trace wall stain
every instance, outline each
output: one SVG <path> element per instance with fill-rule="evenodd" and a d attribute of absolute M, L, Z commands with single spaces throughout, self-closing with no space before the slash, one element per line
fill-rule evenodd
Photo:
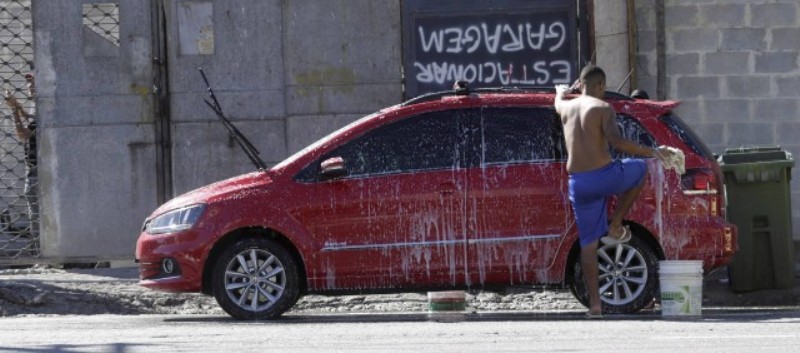
<path fill-rule="evenodd" d="M 323 86 L 329 89 L 334 93 L 345 94 L 352 94 L 356 83 L 356 76 L 354 68 L 327 66 L 324 66 L 307 72 L 296 74 L 294 78 L 298 85 L 298 94 L 303 97 L 311 97 L 316 94 L 318 111 L 324 111 L 324 101 Z"/>
<path fill-rule="evenodd" d="M 150 94 L 151 92 L 150 88 L 145 86 L 140 86 L 134 83 L 133 82 L 130 86 L 131 93 L 142 96 L 146 96 Z"/>
<path fill-rule="evenodd" d="M 138 85 L 134 83 L 131 83 L 129 88 L 131 93 L 137 96 L 141 99 L 141 108 L 139 111 L 139 120 L 141 123 L 145 123 L 149 124 L 155 121 L 153 104 L 152 91 L 150 87 Z"/>

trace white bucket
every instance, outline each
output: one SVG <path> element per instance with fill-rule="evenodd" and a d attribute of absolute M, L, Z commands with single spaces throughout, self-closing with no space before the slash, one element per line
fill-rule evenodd
<path fill-rule="evenodd" d="M 662 317 L 676 318 L 697 316 L 701 316 L 702 300 L 702 261 L 659 261 L 659 269 L 661 296 L 661 307 Z"/>

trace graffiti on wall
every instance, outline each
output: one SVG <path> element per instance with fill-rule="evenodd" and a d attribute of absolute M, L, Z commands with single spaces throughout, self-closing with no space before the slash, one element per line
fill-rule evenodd
<path fill-rule="evenodd" d="M 413 21 L 413 27 L 406 29 L 406 35 L 411 41 L 406 44 L 410 47 L 411 57 L 407 56 L 406 69 L 407 91 L 412 95 L 449 89 L 455 81 L 462 80 L 470 82 L 472 87 L 523 86 L 550 86 L 574 81 L 577 75 L 577 31 L 568 11 L 555 11 L 531 12 L 463 15 L 456 16 L 444 15 L 416 16 Z"/>

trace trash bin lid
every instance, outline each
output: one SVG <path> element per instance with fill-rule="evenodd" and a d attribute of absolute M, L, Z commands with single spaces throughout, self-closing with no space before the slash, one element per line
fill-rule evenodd
<path fill-rule="evenodd" d="M 779 147 L 755 147 L 745 148 L 740 148 L 726 149 L 724 154 L 717 160 L 724 165 L 761 162 L 778 161 L 790 161 L 792 166 L 794 164 L 791 153 L 784 151 Z"/>

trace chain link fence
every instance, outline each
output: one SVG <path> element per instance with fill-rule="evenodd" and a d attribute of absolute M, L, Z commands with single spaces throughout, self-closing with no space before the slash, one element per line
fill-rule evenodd
<path fill-rule="evenodd" d="M 0 104 L 0 188 L 0 263 L 30 262 L 40 257 L 39 208 L 36 141 L 35 104 L 33 93 L 29 88 L 29 74 L 34 73 L 33 26 L 31 6 L 32 0 L 0 0 L 0 77 L 3 93 L 14 97 L 23 108 L 19 125 L 34 131 L 33 139 L 21 134 L 15 123 L 13 111 L 7 104 Z M 116 1 L 94 3 L 79 3 L 75 6 L 82 6 L 82 25 L 119 47 L 119 6 Z"/>
<path fill-rule="evenodd" d="M 115 45 L 119 48 L 119 4 L 112 2 L 106 2 L 102 3 L 86 3 L 82 5 L 83 15 L 83 24 L 90 29 Z"/>
<path fill-rule="evenodd" d="M 36 175 L 35 161 L 31 161 L 30 156 L 35 156 L 35 139 L 20 137 L 14 121 L 12 110 L 5 103 L 0 108 L 0 186 L 0 260 L 26 258 L 35 258 L 39 256 L 38 197 L 38 182 Z M 30 117 L 22 115 L 21 126 L 31 128 L 35 131 L 35 110 L 34 101 L 28 89 L 26 75 L 33 72 L 33 35 L 31 5 L 31 0 L 0 0 L 0 78 L 4 95 L 11 95 L 22 105 L 23 109 Z"/>

